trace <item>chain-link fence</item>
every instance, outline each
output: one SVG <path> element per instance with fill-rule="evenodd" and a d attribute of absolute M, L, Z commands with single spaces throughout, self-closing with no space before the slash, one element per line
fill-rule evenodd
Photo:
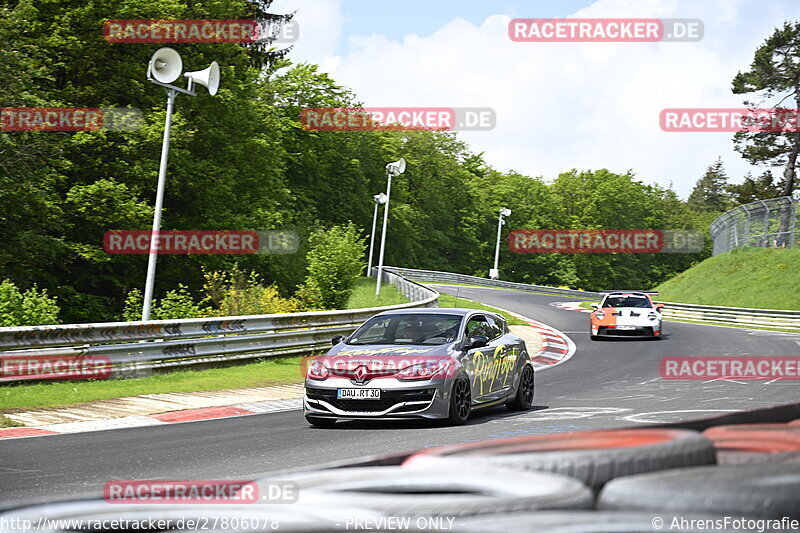
<path fill-rule="evenodd" d="M 797 200 L 790 196 L 785 196 L 742 205 L 727 212 L 718 218 L 712 223 L 710 231 L 713 242 L 713 256 L 741 247 L 760 247 L 783 248 L 800 247 L 800 224 L 798 218 Z"/>

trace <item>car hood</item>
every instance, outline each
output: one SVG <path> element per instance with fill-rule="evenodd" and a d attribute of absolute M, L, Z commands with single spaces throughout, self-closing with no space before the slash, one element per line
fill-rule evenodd
<path fill-rule="evenodd" d="M 388 371 L 397 370 L 421 363 L 437 361 L 447 358 L 453 353 L 453 343 L 435 346 L 425 345 L 375 345 L 359 346 L 341 344 L 332 348 L 325 356 L 319 357 L 318 361 L 328 368 L 334 370 L 344 370 L 353 369 L 363 365 L 370 371 Z"/>

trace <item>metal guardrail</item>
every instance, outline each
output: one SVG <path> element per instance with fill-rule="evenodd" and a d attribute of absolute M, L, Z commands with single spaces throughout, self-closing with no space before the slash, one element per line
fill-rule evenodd
<path fill-rule="evenodd" d="M 711 224 L 710 231 L 713 242 L 713 256 L 738 248 L 749 247 L 791 248 L 800 246 L 800 224 L 798 220 L 797 200 L 790 196 L 785 196 L 742 205 L 728 211 L 719 217 Z"/>
<path fill-rule="evenodd" d="M 800 311 L 784 310 L 755 309 L 719 306 L 710 306 L 668 302 L 657 302 L 665 305 L 663 313 L 666 319 L 673 319 L 757 327 L 796 331 L 800 331 Z"/>
<path fill-rule="evenodd" d="M 534 292 L 572 297 L 598 299 L 602 297 L 600 293 L 527 284 L 496 280 L 474 276 L 427 270 L 421 270 L 392 267 L 384 267 L 387 271 L 396 272 L 406 278 L 424 282 L 469 284 L 511 289 L 529 292 Z"/>
<path fill-rule="evenodd" d="M 108 358 L 112 377 L 137 376 L 140 372 L 160 368 L 194 365 L 215 362 L 293 354 L 310 354 L 330 346 L 330 339 L 337 334 L 349 334 L 368 318 L 384 310 L 438 306 L 439 293 L 393 272 L 385 272 L 384 280 L 392 284 L 409 299 L 410 303 L 381 307 L 339 311 L 305 312 L 301 313 L 223 317 L 161 321 L 82 324 L 0 328 L 0 347 L 1 383 L 41 378 L 41 374 L 20 375 L 6 370 L 19 365 L 19 361 L 46 360 L 59 357 L 71 360 Z"/>
<path fill-rule="evenodd" d="M 767 328 L 796 331 L 800 331 L 800 311 L 792 310 L 753 309 L 747 308 L 702 305 L 657 301 L 665 306 L 663 313 L 665 319 L 672 319 Z M 398 273 L 407 279 L 435 283 L 453 283 L 477 285 L 489 287 L 508 288 L 517 290 L 595 300 L 603 297 L 603 293 L 549 287 L 509 282 L 459 274 L 425 270 L 419 270 L 391 267 L 384 267 L 389 271 Z"/>

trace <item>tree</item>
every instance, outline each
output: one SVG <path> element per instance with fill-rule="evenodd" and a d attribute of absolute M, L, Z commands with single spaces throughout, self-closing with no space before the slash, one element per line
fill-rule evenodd
<path fill-rule="evenodd" d="M 735 203 L 740 205 L 750 203 L 759 200 L 764 200 L 777 197 L 781 194 L 781 186 L 774 184 L 774 178 L 770 170 L 767 170 L 758 177 L 754 179 L 750 173 L 745 176 L 744 181 L 740 184 L 732 184 L 727 186 L 728 193 L 731 194 Z"/>
<path fill-rule="evenodd" d="M 355 281 L 364 269 L 363 259 L 366 246 L 364 239 L 360 237 L 358 228 L 352 222 L 348 224 L 314 232 L 310 238 L 310 249 L 307 255 L 308 265 L 308 273 L 306 285 L 319 292 L 323 307 L 331 309 L 343 309 L 346 305 Z"/>
<path fill-rule="evenodd" d="M 734 94 L 756 94 L 762 101 L 771 100 L 778 102 L 771 108 L 777 112 L 785 109 L 780 105 L 789 98 L 794 105 L 795 113 L 800 109 L 800 22 L 786 22 L 781 28 L 777 28 L 773 33 L 756 51 L 749 71 L 739 73 L 733 78 L 732 89 Z M 739 132 L 734 135 L 735 147 L 749 163 L 767 166 L 785 166 L 782 183 L 782 195 L 791 195 L 795 188 L 797 159 L 800 152 L 800 131 L 772 132 Z M 744 101 L 748 107 L 759 107 L 750 101 Z"/>
<path fill-rule="evenodd" d="M 722 160 L 719 157 L 713 164 L 708 167 L 704 175 L 698 180 L 687 201 L 688 206 L 693 210 L 709 212 L 723 212 L 730 207 L 730 198 L 727 191 L 727 182 L 728 178 L 725 172 Z"/>

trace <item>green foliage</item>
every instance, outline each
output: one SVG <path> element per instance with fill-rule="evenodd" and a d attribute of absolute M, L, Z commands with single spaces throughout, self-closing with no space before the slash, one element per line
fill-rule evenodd
<path fill-rule="evenodd" d="M 745 177 L 743 183 L 728 185 L 727 190 L 732 197 L 735 204 L 740 205 L 762 200 L 770 199 L 780 196 L 782 191 L 780 186 L 774 184 L 774 178 L 770 170 L 766 170 L 757 178 L 753 178 L 749 172 Z"/>
<path fill-rule="evenodd" d="M 138 289 L 134 287 L 127 295 L 125 299 L 122 315 L 122 320 L 127 322 L 136 321 L 140 321 L 142 316 L 143 300 L 143 293 Z"/>
<path fill-rule="evenodd" d="M 753 60 L 748 71 L 737 73 L 732 82 L 732 90 L 734 94 L 745 94 L 758 101 L 776 101 L 780 102 L 774 109 L 785 109 L 779 104 L 791 97 L 794 102 L 789 108 L 800 108 L 800 36 L 800 22 L 785 22 L 782 27 L 777 28 L 755 52 Z M 782 195 L 791 195 L 795 189 L 797 157 L 800 152 L 800 137 L 789 130 L 784 132 L 739 132 L 734 135 L 735 148 L 752 164 L 767 166 L 784 166 L 785 170 L 780 186 Z M 760 107 L 752 101 L 744 101 L 748 107 Z"/>
<path fill-rule="evenodd" d="M 366 247 L 364 239 L 359 236 L 359 231 L 353 223 L 338 225 L 325 230 L 318 230 L 310 236 L 310 249 L 307 255 L 308 265 L 308 273 L 306 285 L 318 291 L 323 308 L 338 309 L 345 308 L 355 282 L 364 268 L 363 258 Z"/>
<path fill-rule="evenodd" d="M 220 271 L 206 272 L 204 289 L 206 294 L 205 302 L 210 303 L 212 307 L 206 308 L 203 312 L 204 316 L 237 316 L 297 312 L 305 310 L 302 302 L 295 298 L 282 298 L 276 285 L 264 286 L 255 272 L 244 272 L 236 264 L 230 271 L 224 272 Z"/>
<path fill-rule="evenodd" d="M 687 201 L 688 207 L 694 211 L 715 212 L 720 214 L 733 206 L 728 195 L 728 186 L 727 182 L 728 178 L 722 161 L 719 157 L 713 164 L 708 167 L 704 175 L 698 180 Z"/>
<path fill-rule="evenodd" d="M 158 302 L 158 306 L 153 309 L 152 316 L 153 320 L 167 320 L 198 317 L 203 315 L 203 309 L 198 305 L 194 301 L 186 286 L 180 283 L 177 290 L 168 291 L 164 297 Z"/>
<path fill-rule="evenodd" d="M 298 117 L 305 107 L 355 107 L 359 97 L 313 65 L 291 63 L 286 53 L 264 44 L 174 44 L 185 60 L 184 70 L 198 70 L 215 60 L 221 65 L 223 82 L 215 98 L 200 91 L 197 97 L 178 96 L 175 108 L 162 226 L 164 230 L 252 230 L 295 229 L 301 237 L 300 251 L 286 255 L 159 255 L 153 316 L 173 319 L 186 316 L 258 314 L 345 306 L 354 279 L 361 273 L 365 244 L 356 228 L 371 228 L 373 195 L 386 189 L 385 163 L 406 157 L 407 172 L 392 181 L 385 264 L 486 275 L 494 257 L 498 209 L 512 209 L 503 237 L 512 229 L 677 228 L 707 231 L 719 203 L 704 191 L 699 200 L 708 210 L 688 205 L 669 190 L 642 183 L 648 177 L 605 170 L 571 170 L 547 179 L 492 169 L 453 133 L 424 131 L 316 132 L 303 129 Z M 165 91 L 145 80 L 143 70 L 155 47 L 133 44 L 108 44 L 100 34 L 103 21 L 110 18 L 257 18 L 280 23 L 288 18 L 269 14 L 270 0 L 120 0 L 77 0 L 0 2 L 0 106 L 136 107 L 143 110 L 144 125 L 136 131 L 44 132 L 0 132 L 0 274 L 23 288 L 37 284 L 60 301 L 64 323 L 140 318 L 142 294 L 135 288 L 145 280 L 147 255 L 108 255 L 101 245 L 105 231 L 138 230 L 150 228 L 165 114 Z M 592 288 L 653 286 L 700 261 L 709 254 L 516 254 L 501 246 L 500 268 L 504 280 Z M 785 88 L 769 76 L 777 57 L 759 51 L 753 73 L 742 80 L 741 89 Z M 733 193 L 738 198 L 760 193 L 761 181 Z M 790 30 L 772 48 L 793 52 Z"/>
<path fill-rule="evenodd" d="M 7 279 L 0 283 L 0 327 L 25 326 L 52 324 L 57 324 L 60 309 L 55 298 L 49 297 L 46 290 L 40 290 L 35 286 L 23 292 L 11 281 Z"/>

